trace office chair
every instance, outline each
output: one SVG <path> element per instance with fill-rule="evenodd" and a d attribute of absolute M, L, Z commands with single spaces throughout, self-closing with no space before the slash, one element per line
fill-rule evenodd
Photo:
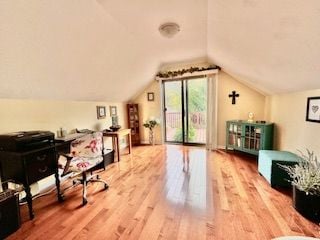
<path fill-rule="evenodd" d="M 68 154 L 59 153 L 59 155 L 64 157 L 59 157 L 59 166 L 63 167 L 63 172 L 61 177 L 66 176 L 73 178 L 73 182 L 72 186 L 66 188 L 65 191 L 70 188 L 75 186 L 79 184 L 83 184 L 83 205 L 87 205 L 87 184 L 90 182 L 100 182 L 104 184 L 105 191 L 109 187 L 106 181 L 102 180 L 97 174 L 93 174 L 93 170 L 99 168 L 99 166 L 104 167 L 103 159 L 104 153 L 103 134 L 100 132 L 94 132 L 72 141 L 70 147 L 70 153 Z"/>

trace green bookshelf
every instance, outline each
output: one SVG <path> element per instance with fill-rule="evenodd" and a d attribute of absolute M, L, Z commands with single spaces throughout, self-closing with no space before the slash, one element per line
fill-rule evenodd
<path fill-rule="evenodd" d="M 226 122 L 226 150 L 232 149 L 235 150 L 246 152 L 251 154 L 258 155 L 259 150 L 269 150 L 273 149 L 273 135 L 274 123 L 249 122 L 244 120 L 233 120 Z"/>

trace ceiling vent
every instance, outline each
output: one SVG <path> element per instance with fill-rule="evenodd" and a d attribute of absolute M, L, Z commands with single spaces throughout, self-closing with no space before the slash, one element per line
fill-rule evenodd
<path fill-rule="evenodd" d="M 162 24 L 159 28 L 159 32 L 161 33 L 161 35 L 167 38 L 171 38 L 175 36 L 180 30 L 180 28 L 178 24 L 174 23 L 166 23 Z"/>

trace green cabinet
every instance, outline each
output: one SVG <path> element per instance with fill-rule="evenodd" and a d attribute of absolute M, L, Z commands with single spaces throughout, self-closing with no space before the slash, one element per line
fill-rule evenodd
<path fill-rule="evenodd" d="M 272 123 L 250 122 L 242 120 L 235 120 L 231 121 L 227 121 L 226 126 L 226 150 L 231 149 L 242 151 L 256 155 L 258 155 L 259 150 L 271 150 L 273 147 L 273 134 L 274 124 Z"/>

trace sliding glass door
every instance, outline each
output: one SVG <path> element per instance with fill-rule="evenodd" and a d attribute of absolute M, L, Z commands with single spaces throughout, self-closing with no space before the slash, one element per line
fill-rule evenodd
<path fill-rule="evenodd" d="M 183 107 L 184 109 L 183 102 L 183 86 L 182 81 L 165 81 L 164 84 L 164 101 L 165 107 L 164 105 L 165 121 L 165 141 L 170 142 L 183 143 L 184 130 L 183 127 Z"/>
<path fill-rule="evenodd" d="M 192 78 L 169 81 L 164 81 L 163 85 L 164 95 L 164 105 L 165 127 L 165 138 L 166 142 L 186 144 L 206 144 L 206 121 L 207 99 L 207 80 L 204 76 L 200 78 Z"/>

